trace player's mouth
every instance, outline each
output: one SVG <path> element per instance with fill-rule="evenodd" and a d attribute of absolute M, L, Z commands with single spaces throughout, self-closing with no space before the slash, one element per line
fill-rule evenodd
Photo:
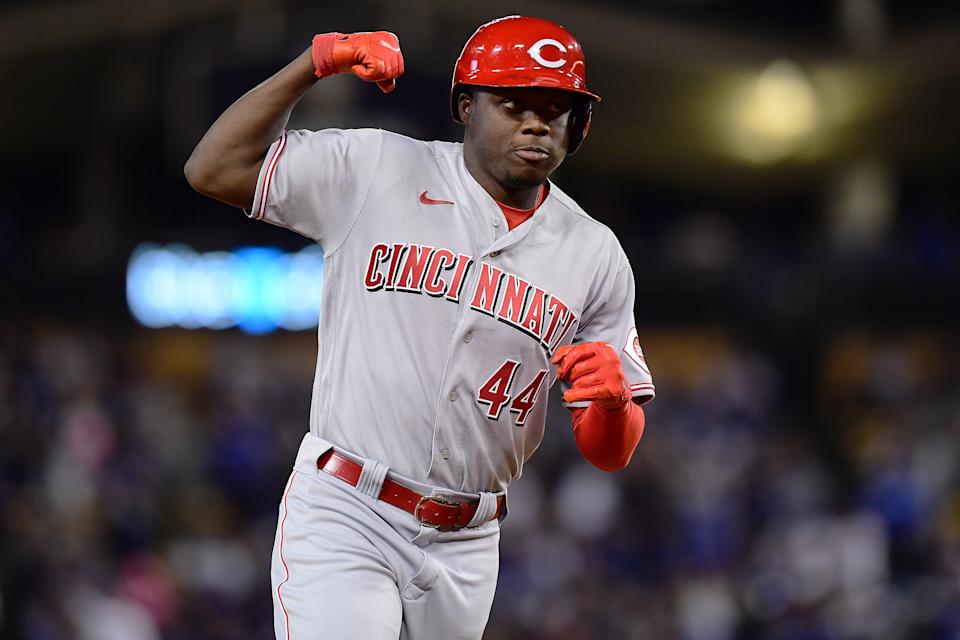
<path fill-rule="evenodd" d="M 543 147 L 537 146 L 525 146 L 514 149 L 515 154 L 524 160 L 535 163 L 541 162 L 549 159 L 550 155 L 549 151 Z"/>

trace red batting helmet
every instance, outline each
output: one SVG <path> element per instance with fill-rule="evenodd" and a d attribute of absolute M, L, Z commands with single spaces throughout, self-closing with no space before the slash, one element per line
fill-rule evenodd
<path fill-rule="evenodd" d="M 460 85 L 474 85 L 492 87 L 539 87 L 557 89 L 573 92 L 584 97 L 573 110 L 569 125 L 570 136 L 568 153 L 574 154 L 589 129 L 593 100 L 600 101 L 599 96 L 587 90 L 584 55 L 578 41 L 563 27 L 546 19 L 518 16 L 509 16 L 491 21 L 481 26 L 467 42 L 456 63 L 451 86 L 451 111 L 455 121 L 462 122 L 457 105 Z"/>

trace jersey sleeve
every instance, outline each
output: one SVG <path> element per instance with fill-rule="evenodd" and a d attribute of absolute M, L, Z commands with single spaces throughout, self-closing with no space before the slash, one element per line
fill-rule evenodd
<path fill-rule="evenodd" d="M 640 344 L 634 316 L 635 284 L 632 270 L 626 257 L 622 256 L 608 293 L 603 299 L 596 302 L 592 309 L 588 307 L 584 322 L 578 329 L 573 340 L 573 344 L 596 341 L 609 343 L 618 354 L 624 374 L 628 382 L 634 400 L 642 405 L 655 397 L 655 387 Z M 563 404 L 569 408 L 590 406 L 588 401 Z M 565 381 L 561 381 L 561 391 L 566 391 L 571 386 Z"/>
<path fill-rule="evenodd" d="M 260 171 L 251 209 L 245 211 L 249 217 L 287 228 L 317 241 L 327 253 L 334 251 L 344 240 L 358 217 L 375 175 L 382 147 L 382 131 L 373 129 L 342 130 L 337 128 L 318 131 L 297 130 L 285 131 L 269 148 Z"/>

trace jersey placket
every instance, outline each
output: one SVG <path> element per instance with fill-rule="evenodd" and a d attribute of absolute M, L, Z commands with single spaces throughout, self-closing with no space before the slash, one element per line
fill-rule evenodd
<path fill-rule="evenodd" d="M 491 235 L 496 240 L 491 223 L 484 224 L 483 220 L 492 220 L 489 212 L 484 212 L 484 203 L 479 202 L 463 189 L 463 195 L 469 204 L 465 209 L 465 214 L 475 218 L 469 226 L 473 231 L 470 244 L 474 247 L 471 266 L 458 303 L 459 309 L 456 322 L 446 349 L 446 356 L 438 389 L 433 431 L 431 459 L 427 473 L 428 477 L 433 477 L 435 469 L 440 469 L 439 477 L 456 477 L 458 485 L 447 488 L 459 489 L 463 486 L 466 461 L 463 449 L 464 443 L 461 437 L 463 429 L 461 424 L 463 411 L 457 411 L 457 404 L 471 400 L 469 395 L 451 385 L 451 370 L 454 360 L 453 356 L 467 333 L 463 330 L 469 308 L 469 297 L 479 278 L 478 262 L 486 254 L 478 248 L 489 244 Z"/>
<path fill-rule="evenodd" d="M 534 217 L 513 230 L 509 230 L 505 217 L 496 202 L 469 173 L 461 159 L 459 164 L 461 189 L 466 202 L 465 213 L 474 218 L 472 228 L 478 230 L 471 242 L 475 250 L 468 278 L 459 302 L 457 321 L 449 342 L 438 394 L 433 431 L 431 458 L 427 476 L 432 476 L 440 464 L 446 466 L 439 475 L 450 477 L 452 470 L 458 481 L 458 486 L 449 488 L 458 489 L 463 486 L 466 461 L 462 436 L 465 431 L 462 421 L 482 417 L 473 397 L 474 389 L 463 388 L 451 367 L 460 360 L 453 355 L 472 341 L 472 322 L 480 319 L 469 318 L 470 296 L 479 281 L 481 261 L 495 259 L 502 251 L 519 243 L 526 237 L 535 223 Z"/>

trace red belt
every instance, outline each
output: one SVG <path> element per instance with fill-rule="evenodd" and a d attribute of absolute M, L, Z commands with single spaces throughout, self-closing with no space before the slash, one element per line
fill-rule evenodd
<path fill-rule="evenodd" d="M 385 477 L 378 498 L 383 501 L 413 514 L 418 521 L 427 526 L 443 531 L 455 531 L 465 527 L 471 522 L 479 504 L 479 500 L 472 500 L 440 495 L 425 496 Z M 333 450 L 328 450 L 317 459 L 317 468 L 338 478 L 355 487 L 359 481 L 362 470 L 362 465 Z M 503 495 L 497 497 L 497 508 L 490 520 L 501 518 L 505 513 L 505 500 Z"/>

